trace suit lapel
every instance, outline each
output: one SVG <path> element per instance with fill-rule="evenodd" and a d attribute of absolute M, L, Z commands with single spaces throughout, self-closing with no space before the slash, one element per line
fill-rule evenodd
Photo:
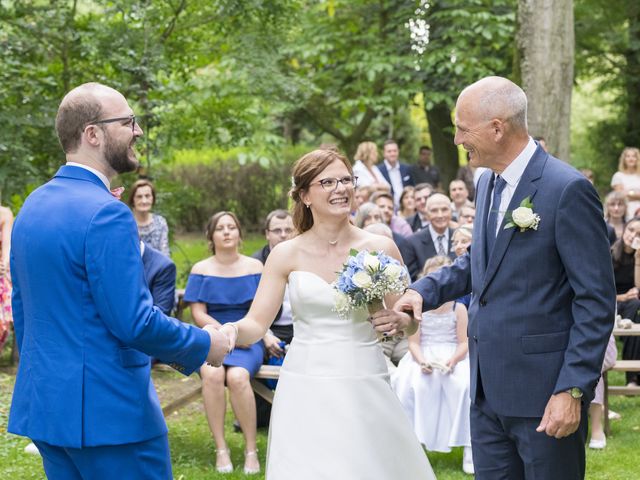
<path fill-rule="evenodd" d="M 532 201 L 537 191 L 536 181 L 541 177 L 546 162 L 547 155 L 539 146 L 534 155 L 525 169 L 507 209 L 510 212 L 519 207 L 521 202 L 528 196 Z M 506 214 L 499 228 L 493 251 L 489 256 L 483 284 L 483 291 L 488 285 L 495 274 L 501 262 L 512 239 L 518 230 L 514 227 L 505 230 L 506 218 Z"/>

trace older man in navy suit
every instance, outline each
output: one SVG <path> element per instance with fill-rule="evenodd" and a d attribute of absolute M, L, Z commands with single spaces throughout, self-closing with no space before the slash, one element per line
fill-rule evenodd
<path fill-rule="evenodd" d="M 477 480 L 557 479 L 570 480 L 585 478 L 586 410 L 593 397 L 614 318 L 615 291 L 611 261 L 601 203 L 592 185 L 576 170 L 545 152 L 527 133 L 527 97 L 517 85 L 502 77 L 486 77 L 461 92 L 456 105 L 456 143 L 469 151 L 471 164 L 490 168 L 479 178 L 473 240 L 470 252 L 458 258 L 454 264 L 415 282 L 394 307 L 399 310 L 413 309 L 414 316 L 472 291 L 468 329 L 471 370 L 471 434 Z"/>
<path fill-rule="evenodd" d="M 109 192 L 110 181 L 116 174 L 134 170 L 138 165 L 133 145 L 143 133 L 125 98 L 115 90 L 95 82 L 76 87 L 63 98 L 56 119 L 56 128 L 67 162 L 50 181 L 33 192 L 25 202 L 14 224 L 11 257 L 15 334 L 21 357 L 14 390 L 7 431 L 32 438 L 42 455 L 46 476 L 52 480 L 172 478 L 167 430 L 150 374 L 150 355 L 163 359 L 187 375 L 207 361 L 220 366 L 230 344 L 226 336 L 212 327 L 200 329 L 167 317 L 155 307 L 145 281 L 136 225 L 130 209 Z"/>

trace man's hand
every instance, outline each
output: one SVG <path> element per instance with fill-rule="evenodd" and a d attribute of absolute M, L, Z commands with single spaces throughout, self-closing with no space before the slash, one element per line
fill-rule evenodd
<path fill-rule="evenodd" d="M 570 435 L 576 431 L 580 423 L 581 411 L 581 399 L 574 399 L 567 391 L 552 395 L 546 406 L 542 420 L 536 431 L 539 432 L 544 432 L 548 435 L 559 439 Z"/>
<path fill-rule="evenodd" d="M 232 350 L 232 345 L 228 336 L 222 332 L 222 329 L 218 329 L 212 325 L 206 325 L 202 328 L 210 334 L 211 344 L 209 352 L 207 356 L 207 362 L 216 367 L 218 367 L 222 364 L 224 357 Z M 234 336 L 235 338 L 235 331 Z"/>
<path fill-rule="evenodd" d="M 393 307 L 393 310 L 400 312 L 411 311 L 416 321 L 420 322 L 422 318 L 423 297 L 416 291 L 409 288 L 396 302 Z"/>
<path fill-rule="evenodd" d="M 278 337 L 270 333 L 264 335 L 263 341 L 266 349 L 270 357 L 274 357 L 281 358 L 284 356 L 284 351 L 279 344 L 281 341 Z"/>
<path fill-rule="evenodd" d="M 394 310 L 384 309 L 377 312 L 370 317 L 375 330 L 381 333 L 385 337 L 399 334 L 403 335 L 405 330 L 411 323 L 412 319 L 410 315 L 404 312 Z"/>

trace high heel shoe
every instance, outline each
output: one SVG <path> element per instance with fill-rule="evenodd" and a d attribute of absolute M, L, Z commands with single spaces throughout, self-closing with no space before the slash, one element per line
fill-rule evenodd
<path fill-rule="evenodd" d="M 216 450 L 216 454 L 217 456 L 221 454 L 227 454 L 229 457 L 229 463 L 225 465 L 219 466 L 217 464 L 217 457 L 216 460 L 216 471 L 219 473 L 229 473 L 233 472 L 233 465 L 230 458 L 230 451 L 227 447 L 226 449 L 218 449 Z"/>
<path fill-rule="evenodd" d="M 251 451 L 246 451 L 245 454 L 245 464 L 243 469 L 244 473 L 244 474 L 249 475 L 258 474 L 260 471 L 260 465 L 256 468 L 248 468 L 246 465 L 246 461 L 247 457 L 251 456 L 255 456 L 256 457 L 256 461 L 258 461 L 257 455 L 258 453 L 258 449 Z"/>

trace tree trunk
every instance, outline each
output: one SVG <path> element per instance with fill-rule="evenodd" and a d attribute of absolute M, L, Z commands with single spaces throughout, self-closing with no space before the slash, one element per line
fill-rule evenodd
<path fill-rule="evenodd" d="M 635 146 L 640 145 L 640 3 L 636 0 L 627 0 L 629 43 L 629 47 L 625 53 L 626 65 L 626 85 L 627 107 L 627 128 L 624 139 L 626 146 Z"/>
<path fill-rule="evenodd" d="M 448 185 L 451 180 L 455 178 L 459 165 L 457 148 L 454 143 L 454 129 L 451 118 L 451 108 L 444 103 L 440 103 L 435 105 L 432 109 L 425 109 L 428 122 L 428 127 L 432 142 L 434 162 L 440 170 L 441 174 L 441 185 L 444 191 L 448 191 Z"/>
<path fill-rule="evenodd" d="M 529 132 L 534 136 L 543 136 L 551 153 L 566 161 L 570 161 L 570 128 L 571 96 L 574 74 L 574 27 L 573 0 L 519 0 L 518 17 L 517 45 L 519 52 L 522 86 L 528 97 L 528 114 Z"/>

